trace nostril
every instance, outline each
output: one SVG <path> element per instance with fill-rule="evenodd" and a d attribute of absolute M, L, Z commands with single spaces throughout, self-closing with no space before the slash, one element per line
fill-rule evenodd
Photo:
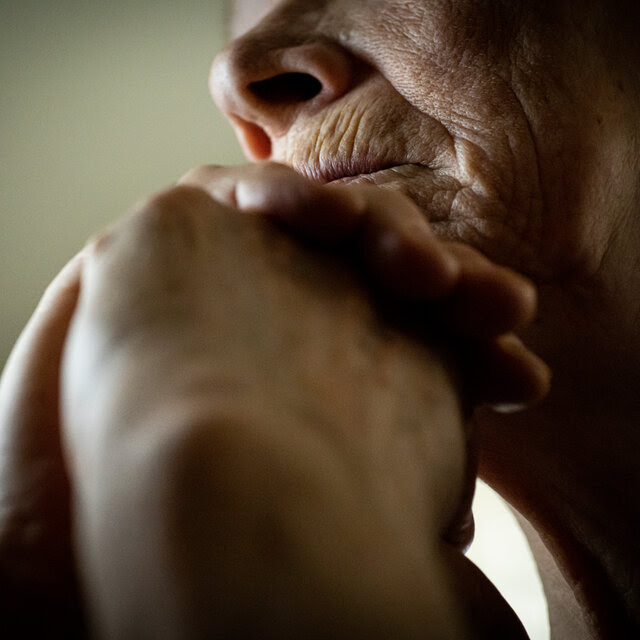
<path fill-rule="evenodd" d="M 255 97 L 267 103 L 274 104 L 286 104 L 309 101 L 322 91 L 322 83 L 310 74 L 292 72 L 280 74 L 268 79 L 251 83 L 247 86 Z"/>

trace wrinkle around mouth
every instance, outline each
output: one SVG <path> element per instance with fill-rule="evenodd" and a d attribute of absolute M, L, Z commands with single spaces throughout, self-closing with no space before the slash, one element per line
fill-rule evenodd
<path fill-rule="evenodd" d="M 364 180 L 368 178 L 372 179 L 377 174 L 382 174 L 386 172 L 394 172 L 401 173 L 403 169 L 411 167 L 429 169 L 427 165 L 417 162 L 387 162 L 360 160 L 346 160 L 335 158 L 318 166 L 302 163 L 298 164 L 294 163 L 293 168 L 299 173 L 310 179 L 324 184 L 333 183 L 346 183 L 360 178 Z"/>
<path fill-rule="evenodd" d="M 358 164 L 354 162 L 340 161 L 321 167 L 311 163 L 293 163 L 292 168 L 309 179 L 328 185 L 345 185 L 360 184 L 376 186 L 382 189 L 399 192 L 412 201 L 421 211 L 430 223 L 435 224 L 447 223 L 451 220 L 452 204 L 462 188 L 460 182 L 446 171 L 426 163 L 418 162 L 382 163 L 378 160 L 376 164 Z"/>

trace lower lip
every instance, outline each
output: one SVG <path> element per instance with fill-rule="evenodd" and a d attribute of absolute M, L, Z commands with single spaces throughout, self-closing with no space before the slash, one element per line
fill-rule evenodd
<path fill-rule="evenodd" d="M 349 176 L 330 181 L 329 184 L 348 184 L 368 181 L 367 179 L 371 177 L 371 176 L 375 174 L 359 174 L 361 175 Z"/>
<path fill-rule="evenodd" d="M 329 184 L 351 184 L 353 183 L 376 184 L 377 180 L 394 175 L 402 178 L 402 169 L 411 168 L 421 166 L 416 164 L 403 164 L 384 168 L 370 173 L 365 173 L 344 177 L 329 181 Z"/>

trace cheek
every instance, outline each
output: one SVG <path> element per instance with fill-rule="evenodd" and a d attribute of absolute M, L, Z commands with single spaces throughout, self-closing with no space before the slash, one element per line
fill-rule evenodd
<path fill-rule="evenodd" d="M 344 43 L 382 74 L 407 101 L 420 110 L 436 117 L 445 124 L 472 131 L 492 119 L 511 121 L 512 92 L 503 78 L 509 78 L 512 65 L 510 51 L 516 44 L 508 7 L 500 7 L 501 3 L 471 0 L 408 3 L 404 0 L 391 0 L 387 2 L 354 2 L 344 14 Z M 364 12 L 365 7 L 376 4 L 377 11 Z"/>
<path fill-rule="evenodd" d="M 463 38 L 456 29 L 459 18 L 453 13 L 430 13 L 423 8 L 405 12 L 406 28 L 402 31 L 399 19 L 404 15 L 390 8 L 382 19 L 360 32 L 362 45 L 367 47 L 367 54 L 397 94 L 413 108 L 413 114 L 419 114 L 421 123 L 437 122 L 441 129 L 421 126 L 420 142 L 426 148 L 433 144 L 433 133 L 440 133 L 438 148 L 446 151 L 446 165 L 440 167 L 459 187 L 447 222 L 438 226 L 443 236 L 467 242 L 477 247 L 495 260 L 531 274 L 548 270 L 546 265 L 539 264 L 542 237 L 539 231 L 542 220 L 542 191 L 536 146 L 526 114 L 513 89 L 507 82 L 509 60 L 487 41 L 488 27 L 480 26 L 475 37 Z"/>

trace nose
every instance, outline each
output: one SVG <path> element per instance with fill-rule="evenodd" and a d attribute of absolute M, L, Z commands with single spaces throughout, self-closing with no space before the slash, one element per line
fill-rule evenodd
<path fill-rule="evenodd" d="M 210 77 L 210 90 L 215 102 L 231 121 L 246 155 L 253 160 L 265 160 L 271 158 L 273 141 L 286 133 L 296 119 L 316 113 L 348 92 L 353 79 L 353 60 L 350 54 L 336 42 L 324 37 L 304 38 L 302 42 L 287 42 L 286 36 L 272 32 L 261 32 L 259 27 L 230 44 L 213 62 Z"/>

